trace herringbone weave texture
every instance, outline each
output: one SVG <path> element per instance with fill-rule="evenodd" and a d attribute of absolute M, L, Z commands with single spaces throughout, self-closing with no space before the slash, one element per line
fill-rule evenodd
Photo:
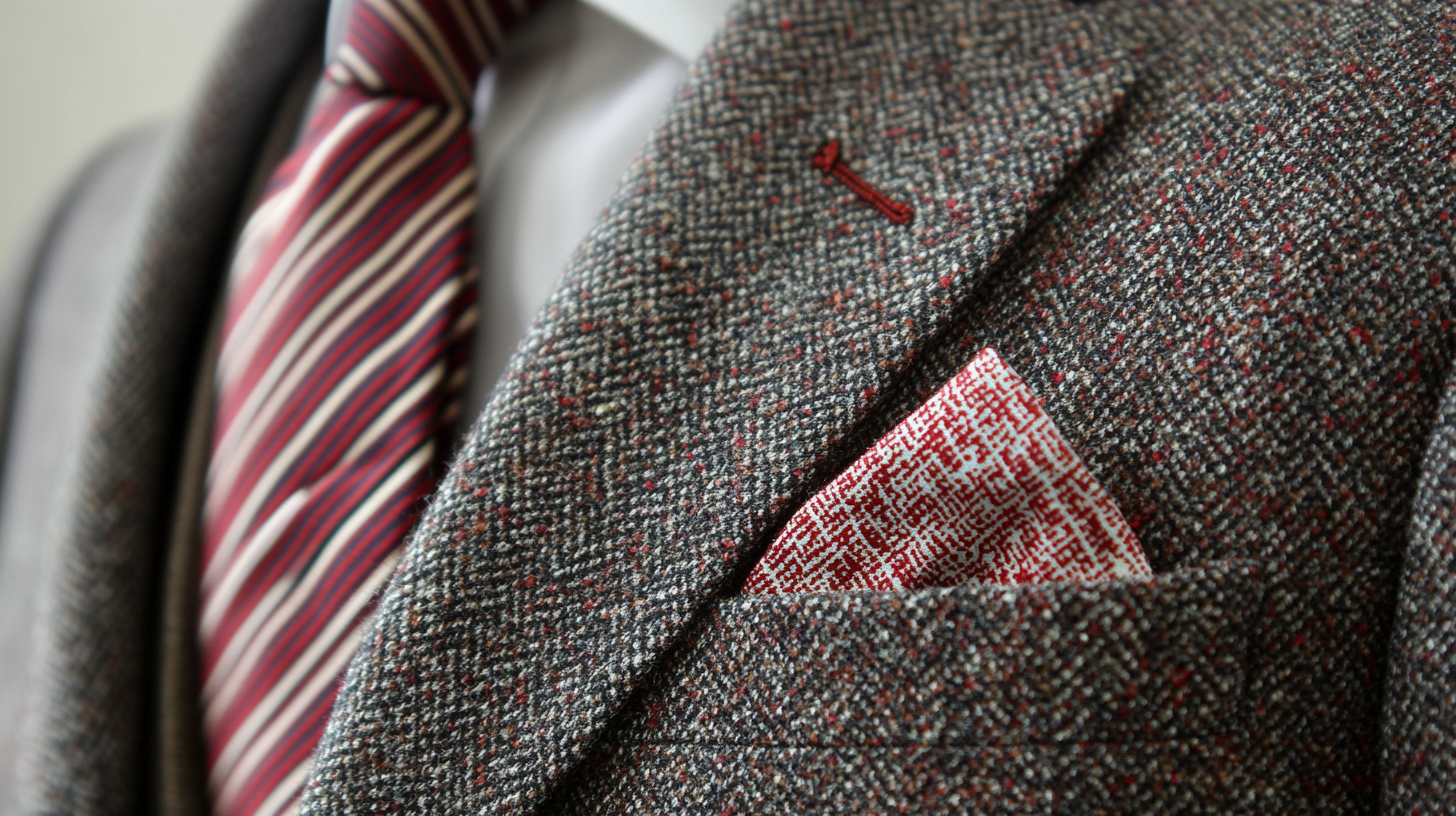
<path fill-rule="evenodd" d="M 750 0 L 735 10 L 553 294 L 426 513 L 345 680 L 302 805 L 304 812 L 1156 812 L 1351 813 L 1440 808 L 1434 798 L 1381 775 L 1382 707 L 1401 562 L 1425 453 L 1451 362 L 1456 195 L 1456 20 L 1449 2 L 1256 0 L 982 0 L 952 3 Z M 754 562 L 797 509 L 990 345 L 1019 374 L 1141 540 L 1155 577 L 1142 581 L 735 597 Z M 832 141 L 860 179 L 914 214 L 898 225 L 812 161 Z M 1432 726 L 1424 756 L 1450 744 Z"/>

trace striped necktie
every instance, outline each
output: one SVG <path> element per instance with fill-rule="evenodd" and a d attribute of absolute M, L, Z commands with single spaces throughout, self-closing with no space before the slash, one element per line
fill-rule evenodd
<path fill-rule="evenodd" d="M 201 583 L 202 704 L 213 812 L 219 816 L 265 816 L 294 808 L 342 675 L 360 639 L 372 600 L 397 567 L 404 538 L 432 484 L 440 435 L 452 422 L 474 319 L 474 274 L 469 257 L 475 197 L 469 119 L 474 81 L 508 28 L 527 12 L 527 0 L 357 0 L 298 150 L 281 165 L 243 234 L 231 273 L 218 369 L 217 421 L 207 485 Z"/>

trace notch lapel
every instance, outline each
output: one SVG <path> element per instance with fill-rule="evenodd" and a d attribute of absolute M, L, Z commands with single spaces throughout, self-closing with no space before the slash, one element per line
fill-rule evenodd
<path fill-rule="evenodd" d="M 437 493 L 348 675 L 316 764 L 304 812 L 531 810 L 578 761 L 655 661 L 716 596 L 732 589 L 791 512 L 870 442 L 855 432 L 897 386 L 897 377 L 1029 228 L 1107 128 L 1136 70 L 1136 39 L 1098 9 L 1048 1 L 917 5 L 836 0 L 822 3 L 747 3 L 734 13 L 561 281 Z M 916 211 L 909 225 L 896 225 L 810 161 L 831 139 L 864 182 Z"/>

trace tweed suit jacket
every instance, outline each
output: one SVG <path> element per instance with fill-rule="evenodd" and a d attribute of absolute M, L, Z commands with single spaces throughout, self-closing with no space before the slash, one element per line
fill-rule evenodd
<path fill-rule="evenodd" d="M 169 551 L 169 538 L 187 525 L 202 486 L 183 477 L 202 468 L 189 461 L 189 435 L 199 436 L 191 410 L 210 323 L 238 224 L 266 180 L 266 168 L 287 150 L 299 110 L 307 101 L 323 36 L 326 0 L 254 0 L 237 21 L 196 99 L 174 126 L 127 140 L 89 163 L 104 171 L 108 184 L 90 184 L 90 167 L 43 222 L 46 239 L 27 263 L 31 289 L 101 289 L 109 314 L 72 308 L 71 321 L 86 323 L 70 342 L 101 340 L 82 357 L 46 346 L 27 315 L 15 353 L 21 372 L 49 356 L 86 369 L 60 378 L 80 396 L 81 438 L 56 446 L 76 452 L 54 467 L 59 480 L 5 463 L 4 481 L 62 482 L 44 502 L 48 524 L 32 518 L 19 537 L 7 517 L 0 561 L 0 608 L 7 630 L 0 672 L 0 814 L 205 813 L 205 802 L 198 755 L 200 747 L 195 699 L 164 699 L 197 684 L 189 672 L 195 635 L 182 622 L 189 600 L 168 597 L 172 574 L 196 574 Z M 134 161 L 145 148 L 147 172 L 116 173 L 114 157 Z M 76 207 L 85 207 L 96 224 L 86 231 L 71 227 Z M 34 396 L 23 377 L 15 385 Z"/>
<path fill-rule="evenodd" d="M 303 813 L 1146 812 L 1440 812 L 1456 808 L 1456 548 L 1456 391 L 1450 386 L 1456 251 L 1456 12 L 1449 3 L 1222 0 L 977 0 L 925 3 L 842 0 L 746 0 L 732 14 L 565 274 L 443 479 L 348 673 L 302 804 Z M 1019 372 L 1133 526 L 1157 574 L 1152 580 L 748 597 L 736 589 L 791 513 L 988 345 Z M 910 224 L 895 225 L 809 161 L 829 139 L 869 184 L 916 209 Z M 162 436 L 139 409 L 174 392 L 130 395 L 136 430 Z M 112 360 L 115 388 L 141 360 L 135 349 Z M 125 769 L 90 764 L 89 792 Z M 58 770 L 36 812 L 67 793 Z M 138 502 L 135 493 L 95 495 L 95 502 Z M 96 796 L 71 812 L 110 812 Z M 76 707 L 101 698 L 67 686 Z"/>
<path fill-rule="evenodd" d="M 1449 469 L 1442 395 L 1450 370 L 1456 11 L 1448 4 L 1000 0 L 930 3 L 744 2 L 731 17 L 572 264 L 440 487 L 347 677 L 302 808 L 305 813 L 422 812 L 1173 811 L 1320 812 L 1452 808 Z M 766 543 L 807 497 L 989 344 L 1012 362 L 1134 526 L 1158 575 L 1151 581 L 746 597 L 735 590 Z M 831 138 L 861 176 L 917 213 L 897 226 L 809 164 Z"/>

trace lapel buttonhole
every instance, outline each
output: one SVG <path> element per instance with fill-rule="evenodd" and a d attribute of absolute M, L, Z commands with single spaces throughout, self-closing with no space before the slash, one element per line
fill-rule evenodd
<path fill-rule="evenodd" d="M 914 210 L 909 204 L 893 201 L 863 180 L 842 161 L 839 141 L 830 141 L 821 147 L 812 160 L 813 165 L 847 186 L 863 200 L 873 206 L 893 223 L 899 225 L 907 224 L 913 216 Z"/>

